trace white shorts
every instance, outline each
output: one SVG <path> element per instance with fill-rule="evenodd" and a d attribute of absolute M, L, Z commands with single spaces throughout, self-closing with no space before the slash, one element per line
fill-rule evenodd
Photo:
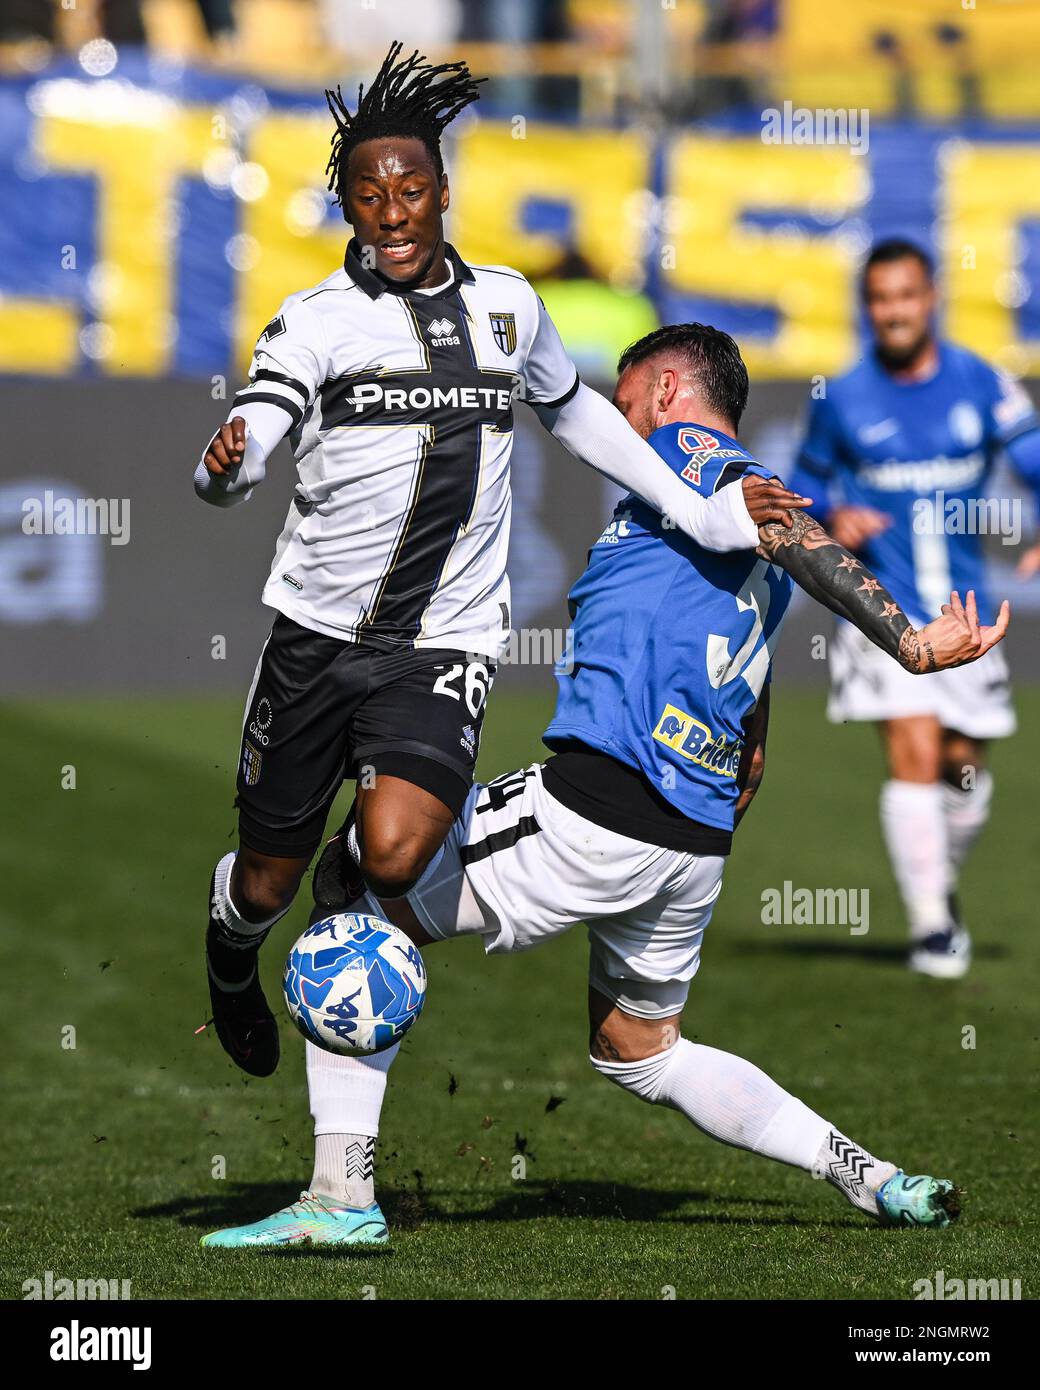
<path fill-rule="evenodd" d="M 407 899 L 432 937 L 443 939 L 474 933 L 483 936 L 487 953 L 525 951 L 585 921 L 590 939 L 590 984 L 629 1013 L 654 1019 L 680 1013 L 699 965 L 701 940 L 722 885 L 724 856 L 700 856 L 643 843 L 606 830 L 564 807 L 545 790 L 538 763 L 485 784 L 475 784 L 444 845 Z"/>
<path fill-rule="evenodd" d="M 943 727 L 977 739 L 1009 737 L 1016 730 L 1016 718 L 1011 699 L 1008 670 L 1003 651 L 998 646 L 970 665 L 925 675 L 911 675 L 849 623 L 839 621 L 830 648 L 831 690 L 826 714 L 832 722 L 877 721 L 933 714 Z"/>

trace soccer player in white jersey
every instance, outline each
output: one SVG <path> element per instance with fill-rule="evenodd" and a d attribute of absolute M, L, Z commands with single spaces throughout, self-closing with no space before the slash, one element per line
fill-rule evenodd
<path fill-rule="evenodd" d="M 723 876 L 732 835 L 763 777 L 771 657 L 794 580 L 862 631 L 912 678 L 976 659 L 1000 641 L 1009 621 L 1006 606 L 994 628 L 977 626 L 973 596 L 951 598 L 942 616 L 919 631 L 871 573 L 804 514 L 760 528 L 759 550 L 716 556 L 667 527 L 655 510 L 631 495 L 619 505 L 569 596 L 574 623 L 574 663 L 558 673 L 557 711 L 544 737 L 554 757 L 475 787 L 441 851 L 407 897 L 380 904 L 365 896 L 352 909 L 391 917 L 418 946 L 477 933 L 490 954 L 532 948 L 584 921 L 589 931 L 590 1061 L 597 1072 L 644 1101 L 672 1107 L 703 1131 L 725 1142 L 824 1176 L 857 1208 L 886 1224 L 944 1226 L 959 1212 L 951 1181 L 911 1175 L 869 1152 L 747 1060 L 681 1037 L 682 1013 Z M 748 472 L 769 475 L 735 439 L 748 392 L 747 372 L 731 337 L 702 324 L 657 329 L 623 354 L 615 397 L 618 407 L 690 489 L 707 496 L 739 485 Z M 316 1140 L 314 1177 L 298 1201 L 260 1221 L 204 1236 L 204 1247 L 280 1249 L 305 1241 L 328 1246 L 385 1243 L 389 1234 L 373 1188 L 374 1151 L 387 1075 L 399 1044 L 371 1056 L 334 1055 L 307 1042 L 307 1073 Z M 308 928 L 319 957 L 329 923 L 317 920 Z"/>
<path fill-rule="evenodd" d="M 908 241 L 892 239 L 875 247 L 865 263 L 861 290 L 874 343 L 862 361 L 814 400 L 793 486 L 812 492 L 815 514 L 836 538 L 865 561 L 917 623 L 935 616 L 951 589 L 975 591 L 984 620 L 992 611 L 986 591 L 984 532 L 1001 528 L 1001 510 L 988 502 L 993 465 L 1002 452 L 1031 487 L 1040 487 L 1040 422 L 1024 389 L 966 349 L 936 336 L 937 293 L 929 256 Z M 1015 723 L 1003 650 L 997 648 L 978 664 L 945 672 L 934 681 L 914 682 L 846 624 L 840 624 L 832 646 L 829 717 L 833 722 L 872 721 L 881 729 L 888 767 L 880 804 L 882 830 L 911 929 L 910 967 L 931 977 L 958 978 L 970 967 L 970 937 L 961 920 L 955 891 L 961 866 L 988 818 L 994 782 L 985 765 L 987 741 L 1013 734 Z M 1015 517 L 1004 511 L 1012 525 L 1004 544 L 1014 539 Z"/>
<path fill-rule="evenodd" d="M 354 231 L 343 266 L 315 287 L 290 295 L 260 335 L 246 385 L 206 449 L 195 478 L 199 496 L 221 507 L 244 501 L 263 477 L 267 458 L 288 431 L 299 479 L 262 598 L 279 613 L 260 658 L 245 713 L 238 777 L 239 849 L 220 858 L 211 881 L 207 963 L 213 1017 L 221 1044 L 240 1068 L 268 1076 L 278 1063 L 278 1030 L 259 983 L 256 954 L 267 933 L 291 905 L 344 777 L 358 779 L 354 816 L 366 882 L 388 899 L 408 891 L 442 843 L 470 790 L 485 701 L 511 621 L 506 563 L 510 509 L 509 467 L 514 399 L 524 400 L 567 449 L 651 503 L 711 550 L 737 549 L 755 543 L 758 522 L 790 519 L 788 507 L 806 501 L 761 478 L 707 500 L 688 491 L 603 397 L 583 385 L 538 297 L 522 275 L 505 267 L 470 266 L 443 238 L 449 191 L 438 142 L 445 127 L 478 93 L 464 63 L 432 66 L 395 44 L 352 115 L 337 92 L 327 94 L 336 122 L 329 183 Z"/>

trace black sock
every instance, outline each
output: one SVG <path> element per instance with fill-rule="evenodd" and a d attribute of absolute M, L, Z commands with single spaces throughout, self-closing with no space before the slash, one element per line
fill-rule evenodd
<path fill-rule="evenodd" d="M 240 984 L 248 980 L 256 967 L 258 950 L 267 933 L 258 934 L 254 939 L 255 945 L 245 946 L 230 945 L 226 927 L 218 919 L 210 918 L 206 939 L 207 957 L 213 974 L 219 982 L 226 984 Z"/>

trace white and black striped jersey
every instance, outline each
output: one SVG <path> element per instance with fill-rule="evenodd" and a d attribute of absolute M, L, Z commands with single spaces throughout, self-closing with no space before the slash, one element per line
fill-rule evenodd
<path fill-rule="evenodd" d="M 290 437 L 299 478 L 263 596 L 265 602 L 310 629 L 342 639 L 444 647 L 496 656 L 510 626 L 506 567 L 510 514 L 509 466 L 514 397 L 534 404 L 559 405 L 577 392 L 578 374 L 539 298 L 522 274 L 505 267 L 468 266 L 450 245 L 445 252 L 453 276 L 443 288 L 425 292 L 394 289 L 362 265 L 356 239 L 348 247 L 344 266 L 315 287 L 289 296 L 259 338 L 247 385 L 235 398 L 236 407 L 252 402 L 276 403 L 291 417 Z"/>

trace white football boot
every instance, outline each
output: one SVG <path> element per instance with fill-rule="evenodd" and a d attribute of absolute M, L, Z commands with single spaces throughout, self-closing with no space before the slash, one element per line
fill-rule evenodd
<path fill-rule="evenodd" d="M 940 979 L 960 979 L 966 975 L 970 967 L 972 955 L 971 937 L 963 926 L 954 925 L 945 930 L 933 933 L 914 943 L 908 962 L 910 969 L 917 973 Z"/>

